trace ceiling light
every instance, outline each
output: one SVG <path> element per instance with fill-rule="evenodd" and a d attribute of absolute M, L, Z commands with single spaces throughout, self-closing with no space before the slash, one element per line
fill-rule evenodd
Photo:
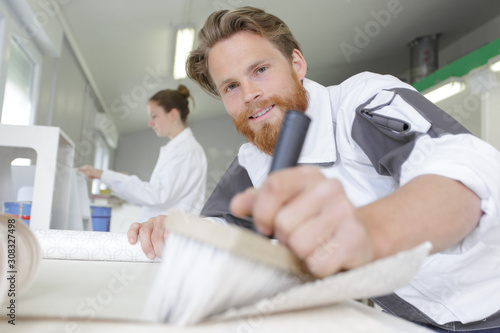
<path fill-rule="evenodd" d="M 177 29 L 175 52 L 174 65 L 173 75 L 175 80 L 186 78 L 187 76 L 185 69 L 185 65 L 186 59 L 189 53 L 193 48 L 195 32 L 194 28 L 188 26 L 188 28 Z"/>
<path fill-rule="evenodd" d="M 490 65 L 490 69 L 495 72 L 496 72 L 500 71 L 500 55 L 490 59 L 488 62 Z"/>
<path fill-rule="evenodd" d="M 466 86 L 464 82 L 452 77 L 453 78 L 444 81 L 437 86 L 431 88 L 423 92 L 423 95 L 431 101 L 431 102 L 436 103 L 443 100 L 455 95 L 465 90 Z"/>

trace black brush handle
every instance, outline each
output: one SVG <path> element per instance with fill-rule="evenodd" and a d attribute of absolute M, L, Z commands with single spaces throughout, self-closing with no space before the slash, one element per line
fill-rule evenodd
<path fill-rule="evenodd" d="M 290 167 L 296 166 L 299 157 L 302 149 L 307 132 L 311 119 L 303 113 L 289 109 L 286 113 L 282 124 L 280 130 L 276 144 L 274 149 L 273 156 L 269 173 Z M 237 217 L 253 225 L 256 232 L 253 217 Z M 271 234 L 268 238 L 274 238 Z"/>
<path fill-rule="evenodd" d="M 302 149 L 307 132 L 311 119 L 303 113 L 298 111 L 288 110 L 285 115 L 274 150 L 271 166 L 269 173 L 290 167 L 296 166 L 299 157 Z"/>

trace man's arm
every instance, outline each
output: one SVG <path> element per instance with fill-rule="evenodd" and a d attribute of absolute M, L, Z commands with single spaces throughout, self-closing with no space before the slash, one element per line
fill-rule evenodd
<path fill-rule="evenodd" d="M 427 175 L 415 178 L 389 196 L 357 209 L 348 200 L 339 181 L 334 179 L 326 179 L 316 167 L 297 167 L 272 174 L 266 181 L 260 190 L 249 190 L 235 197 L 230 205 L 236 215 L 253 215 L 258 230 L 267 235 L 273 233 L 278 240 L 291 248 L 300 258 L 304 259 L 310 270 L 319 277 L 324 277 L 341 270 L 357 267 L 379 258 L 384 257 L 415 246 L 428 240 L 433 243 L 435 252 L 440 251 L 462 240 L 476 225 L 481 215 L 480 200 L 473 192 L 459 182 L 441 176 Z"/>
<path fill-rule="evenodd" d="M 375 257 L 380 258 L 417 245 L 426 240 L 430 240 L 433 244 L 433 252 L 439 252 L 459 242 L 475 228 L 482 214 L 480 206 L 480 198 L 468 188 L 458 181 L 441 176 L 433 175 L 423 175 L 412 180 L 389 196 L 381 199 L 358 209 L 358 216 L 365 225 L 374 241 Z"/>

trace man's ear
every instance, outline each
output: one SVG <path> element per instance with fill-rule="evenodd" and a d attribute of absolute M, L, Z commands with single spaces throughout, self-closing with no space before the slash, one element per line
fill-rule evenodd
<path fill-rule="evenodd" d="M 302 54 L 298 49 L 294 49 L 292 55 L 292 68 L 295 70 L 299 80 L 303 80 L 305 78 L 307 71 L 307 64 L 305 59 Z"/>

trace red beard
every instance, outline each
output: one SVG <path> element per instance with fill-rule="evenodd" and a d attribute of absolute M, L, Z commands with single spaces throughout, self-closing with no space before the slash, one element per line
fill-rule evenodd
<path fill-rule="evenodd" d="M 260 150 L 269 155 L 273 154 L 274 148 L 277 140 L 284 114 L 287 110 L 293 110 L 305 112 L 308 106 L 308 97 L 307 92 L 302 85 L 294 71 L 291 71 L 291 78 L 294 84 L 293 89 L 290 95 L 286 97 L 274 96 L 266 100 L 259 101 L 252 105 L 244 112 L 233 119 L 237 131 L 247 138 L 251 142 Z M 273 124 L 267 123 L 262 124 L 261 128 L 254 132 L 250 127 L 249 120 L 255 110 L 261 108 L 268 107 L 270 104 L 280 109 L 273 110 L 281 120 Z"/>

